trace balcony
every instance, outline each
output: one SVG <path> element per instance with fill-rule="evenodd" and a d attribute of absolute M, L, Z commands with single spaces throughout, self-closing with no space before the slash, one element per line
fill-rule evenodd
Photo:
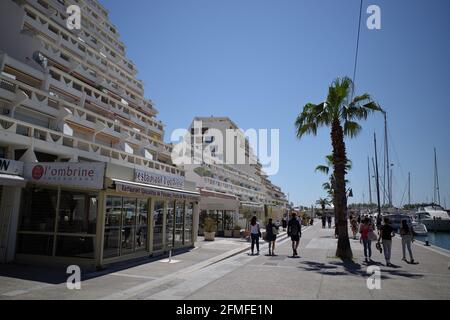
<path fill-rule="evenodd" d="M 133 167 L 137 165 L 174 174 L 180 176 L 184 176 L 184 171 L 170 165 L 148 159 L 139 155 L 131 154 L 124 151 L 109 147 L 90 141 L 64 134 L 64 133 L 41 127 L 18 120 L 0 114 L 0 133 L 9 133 L 5 135 L 0 134 L 0 141 L 5 142 L 11 142 L 12 138 L 17 144 L 28 145 L 34 144 L 35 148 L 49 152 L 69 155 L 74 154 L 91 159 L 104 162 L 111 162 L 119 165 Z"/>

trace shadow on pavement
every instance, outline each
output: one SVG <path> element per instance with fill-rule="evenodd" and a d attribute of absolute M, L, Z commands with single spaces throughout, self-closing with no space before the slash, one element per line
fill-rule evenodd
<path fill-rule="evenodd" d="M 334 261 L 329 263 L 323 263 L 308 261 L 301 262 L 299 268 L 306 271 L 310 271 L 325 275 L 340 276 L 345 276 L 354 275 L 364 277 L 370 276 L 369 275 L 366 270 L 366 266 L 365 265 L 363 269 L 362 265 L 351 260 L 342 260 L 338 261 Z M 394 266 L 389 269 L 383 268 L 381 271 L 381 279 L 389 279 L 395 276 L 410 278 L 421 278 L 424 276 L 420 274 L 411 273 L 406 271 L 398 270 L 401 266 Z M 368 264 L 367 266 L 372 265 L 378 266 L 382 266 L 382 264 L 374 261 Z"/>
<path fill-rule="evenodd" d="M 12 263 L 8 264 L 0 265 L 0 277 L 12 278 L 51 284 L 55 285 L 65 283 L 69 275 L 66 272 L 66 266 L 48 265 L 33 265 Z M 81 275 L 82 281 L 106 275 L 153 262 L 169 257 L 167 253 L 156 256 L 144 257 L 121 262 L 114 263 L 106 266 L 104 269 L 98 270 L 92 267 L 91 268 L 81 267 Z M 173 252 L 172 257 L 191 251 L 194 248 L 184 248 Z"/>

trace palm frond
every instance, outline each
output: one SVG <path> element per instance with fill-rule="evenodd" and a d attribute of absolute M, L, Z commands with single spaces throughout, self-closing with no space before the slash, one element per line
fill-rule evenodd
<path fill-rule="evenodd" d="M 327 166 L 323 165 L 318 165 L 320 166 L 317 166 L 315 170 L 316 172 L 318 171 L 323 173 L 327 175 L 329 174 L 329 170 L 331 169 Z"/>
<path fill-rule="evenodd" d="M 358 123 L 351 121 L 346 121 L 344 124 L 344 135 L 351 137 L 349 138 L 353 138 L 355 137 L 359 134 L 362 129 L 362 128 Z"/>

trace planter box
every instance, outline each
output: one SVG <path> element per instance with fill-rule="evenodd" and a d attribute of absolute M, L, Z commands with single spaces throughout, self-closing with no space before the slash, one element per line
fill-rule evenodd
<path fill-rule="evenodd" d="M 240 238 L 241 236 L 241 231 L 239 230 L 233 230 L 233 238 Z"/>
<path fill-rule="evenodd" d="M 224 230 L 224 236 L 226 237 L 230 237 L 230 239 L 233 235 L 233 230 Z"/>
<path fill-rule="evenodd" d="M 204 237 L 205 241 L 214 241 L 215 237 L 215 232 L 204 232 Z"/>

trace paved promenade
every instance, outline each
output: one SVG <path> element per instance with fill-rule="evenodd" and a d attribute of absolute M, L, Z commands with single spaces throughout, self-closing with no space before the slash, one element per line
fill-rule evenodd
<path fill-rule="evenodd" d="M 323 229 L 318 222 L 313 226 L 304 230 L 299 253 L 301 258 L 291 258 L 290 240 L 285 235 L 280 235 L 276 249 L 277 257 L 264 256 L 267 252 L 267 245 L 262 245 L 261 256 L 248 256 L 249 245 L 246 241 L 231 239 L 217 239 L 213 242 L 199 241 L 196 249 L 173 257 L 173 264 L 159 260 L 151 261 L 146 260 L 134 265 L 126 264 L 100 272 L 85 274 L 81 286 L 81 290 L 67 290 L 65 282 L 65 270 L 12 265 L 0 266 L 0 299 L 194 299 L 380 299 L 450 299 L 450 253 L 433 247 L 426 247 L 421 243 L 416 243 L 413 247 L 415 258 L 419 263 L 414 265 L 401 261 L 401 244 L 397 237 L 393 242 L 393 256 L 392 261 L 397 267 L 385 267 L 383 256 L 373 248 L 373 265 L 378 266 L 381 272 L 381 289 L 368 290 L 366 282 L 369 276 L 366 272 L 368 265 L 364 262 L 362 247 L 358 240 L 350 240 L 355 258 L 352 262 L 344 263 L 334 256 L 336 245 L 334 237 L 334 229 Z"/>

